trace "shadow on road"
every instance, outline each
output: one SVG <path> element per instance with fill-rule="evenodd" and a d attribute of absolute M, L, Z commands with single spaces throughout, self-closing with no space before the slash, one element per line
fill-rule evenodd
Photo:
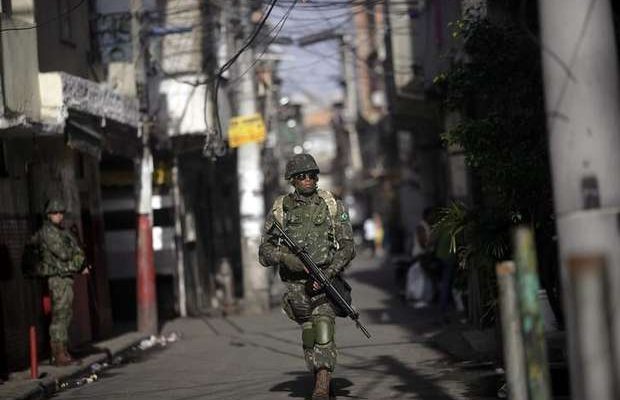
<path fill-rule="evenodd" d="M 401 383 L 390 387 L 390 392 L 385 394 L 386 398 L 396 398 L 401 399 L 412 398 L 424 400 L 454 400 L 455 398 L 448 393 L 439 385 L 435 382 L 446 378 L 446 373 L 439 371 L 435 371 L 432 376 L 422 374 L 417 370 L 405 364 L 391 356 L 379 356 L 364 365 L 348 365 L 349 369 L 361 371 L 374 375 L 375 378 L 366 383 L 364 387 L 356 388 L 356 391 L 360 393 L 368 393 L 377 385 L 382 386 L 382 381 L 386 379 L 397 378 Z"/>
<path fill-rule="evenodd" d="M 450 312 L 451 322 L 445 321 L 436 304 L 423 308 L 414 308 L 398 295 L 398 286 L 395 279 L 395 268 L 388 263 L 372 260 L 359 260 L 365 264 L 358 269 L 352 268 L 347 275 L 353 282 L 355 302 L 355 282 L 366 285 L 380 290 L 386 294 L 374 308 L 359 308 L 369 325 L 398 325 L 411 334 L 410 342 L 423 342 L 443 353 L 445 357 L 435 360 L 438 368 L 432 368 L 433 372 L 431 376 L 424 370 L 402 362 L 397 358 L 387 355 L 375 357 L 372 364 L 349 365 L 348 368 L 364 370 L 377 374 L 377 384 L 386 376 L 397 377 L 401 383 L 390 387 L 393 392 L 388 398 L 404 398 L 451 400 L 456 398 L 447 391 L 440 381 L 464 381 L 467 393 L 465 395 L 471 399 L 495 396 L 501 383 L 492 363 L 477 371 L 464 371 L 455 360 L 453 353 L 448 354 L 444 348 L 438 345 L 436 338 L 445 337 L 449 334 L 463 330 L 464 326 L 457 322 L 459 315 Z M 356 393 L 365 393 L 371 388 L 356 388 Z M 465 346 L 460 343 L 453 343 L 454 346 Z M 460 338 L 456 334 L 449 337 Z"/>
<path fill-rule="evenodd" d="M 270 389 L 270 392 L 288 392 L 290 398 L 300 398 L 304 399 L 309 398 L 313 388 L 313 379 L 309 372 L 305 371 L 297 371 L 287 374 L 295 376 L 294 379 L 279 383 L 274 386 Z M 351 396 L 348 388 L 352 387 L 353 383 L 347 379 L 335 377 L 331 380 L 332 391 L 333 389 L 332 396 L 347 398 L 360 398 L 355 396 Z"/>
<path fill-rule="evenodd" d="M 366 267 L 362 269 L 356 270 L 352 268 L 347 276 L 352 280 L 377 288 L 390 295 L 387 299 L 383 300 L 382 307 L 375 309 L 363 309 L 361 310 L 372 324 L 396 324 L 408 328 L 416 337 L 431 332 L 437 332 L 442 326 L 442 322 L 441 315 L 438 311 L 438 306 L 434 305 L 425 308 L 415 309 L 406 303 L 406 301 L 398 296 L 398 288 L 395 281 L 395 268 L 385 262 L 381 262 L 377 260 L 374 266 Z M 353 293 L 355 302 L 355 291 Z M 365 262 L 372 262 L 375 260 L 367 261 Z"/>
<path fill-rule="evenodd" d="M 441 387 L 434 383 L 434 378 L 422 375 L 413 368 L 408 367 L 393 357 L 389 356 L 382 356 L 377 359 L 378 364 L 384 366 L 389 375 L 398 377 L 401 380 L 402 384 L 394 386 L 393 389 L 402 393 L 406 393 L 415 394 L 417 399 L 450 400 L 455 399 L 446 393 Z"/>
<path fill-rule="evenodd" d="M 425 400 L 451 400 L 455 399 L 434 381 L 444 378 L 443 373 L 435 374 L 431 377 L 422 374 L 391 356 L 380 356 L 361 365 L 350 365 L 346 368 L 371 374 L 376 377 L 360 387 L 356 387 L 355 392 L 363 394 L 373 392 L 373 386 L 380 385 L 382 380 L 395 377 L 402 382 L 391 387 L 390 393 L 386 393 L 386 398 L 413 398 Z M 288 392 L 290 398 L 307 399 L 313 388 L 313 378 L 307 371 L 296 371 L 290 373 L 294 378 L 277 384 L 270 389 L 271 392 Z M 370 397 L 357 396 L 350 394 L 354 386 L 350 380 L 336 377 L 332 381 L 333 394 L 338 398 L 351 398 L 366 399 Z"/>

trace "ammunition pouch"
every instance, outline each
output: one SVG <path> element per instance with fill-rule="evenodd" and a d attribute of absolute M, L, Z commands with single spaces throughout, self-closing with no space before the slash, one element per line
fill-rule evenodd
<path fill-rule="evenodd" d="M 309 321 L 311 317 L 312 312 L 312 308 L 310 303 L 308 299 L 300 296 L 293 295 L 287 291 L 283 296 L 282 301 L 282 308 L 288 317 L 292 320 L 298 323 L 303 323 Z"/>
<path fill-rule="evenodd" d="M 337 317 L 348 317 L 346 310 L 338 305 L 337 303 L 328 297 L 324 289 L 314 290 L 312 280 L 308 280 L 306 284 L 306 292 L 311 299 L 311 307 L 314 308 L 322 304 L 330 302 L 334 310 Z M 350 285 L 345 281 L 341 274 L 337 274 L 330 282 L 333 287 L 341 294 L 343 299 L 350 305 L 352 302 L 352 294 L 351 296 L 352 289 Z"/>

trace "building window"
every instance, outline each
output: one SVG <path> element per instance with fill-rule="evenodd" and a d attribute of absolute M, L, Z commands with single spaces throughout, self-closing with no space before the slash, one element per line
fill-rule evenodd
<path fill-rule="evenodd" d="M 0 3 L 0 13 L 1 13 L 5 16 L 9 16 L 11 15 L 12 7 L 11 0 L 1 0 Z"/>
<path fill-rule="evenodd" d="M 73 34 L 73 30 L 72 17 L 75 6 L 74 1 L 68 0 L 57 0 L 58 4 L 58 15 L 60 38 L 61 41 L 70 44 L 75 45 Z"/>
<path fill-rule="evenodd" d="M 0 140 L 0 178 L 5 178 L 9 176 L 8 165 L 6 154 L 6 146 L 4 141 Z"/>

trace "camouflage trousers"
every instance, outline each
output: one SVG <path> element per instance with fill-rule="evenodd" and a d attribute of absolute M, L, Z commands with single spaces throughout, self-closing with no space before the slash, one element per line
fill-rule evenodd
<path fill-rule="evenodd" d="M 302 330 L 302 347 L 307 368 L 312 372 L 316 371 L 323 368 L 333 372 L 337 359 L 337 348 L 335 342 L 335 312 L 329 302 L 318 302 L 316 297 L 311 297 L 307 294 L 304 282 L 296 282 L 294 283 L 286 283 L 287 290 L 283 296 L 282 303 L 282 307 L 287 316 L 301 326 Z M 308 340 L 308 336 L 314 337 L 314 333 L 322 323 L 323 328 L 327 327 L 331 335 L 330 340 L 323 341 L 323 343 L 311 340 L 313 339 Z M 315 305 L 317 302 L 322 304 Z"/>
<path fill-rule="evenodd" d="M 47 279 L 52 301 L 52 318 L 49 331 L 51 341 L 56 342 L 68 343 L 68 329 L 71 322 L 73 310 L 73 277 L 68 277 L 52 276 Z"/>

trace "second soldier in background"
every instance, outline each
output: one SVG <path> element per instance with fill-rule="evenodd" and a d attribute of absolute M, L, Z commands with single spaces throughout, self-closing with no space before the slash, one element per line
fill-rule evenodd
<path fill-rule="evenodd" d="M 66 208 L 63 202 L 59 199 L 50 199 L 45 206 L 46 218 L 42 228 L 36 233 L 34 238 L 40 249 L 40 258 L 37 268 L 37 275 L 47 279 L 52 301 L 52 320 L 49 328 L 52 364 L 56 366 L 65 366 L 74 362 L 68 351 L 69 338 L 68 331 L 73 316 L 73 276 L 77 273 L 88 273 L 84 252 L 80 247 L 77 239 L 69 230 L 64 228 L 64 216 Z"/>

